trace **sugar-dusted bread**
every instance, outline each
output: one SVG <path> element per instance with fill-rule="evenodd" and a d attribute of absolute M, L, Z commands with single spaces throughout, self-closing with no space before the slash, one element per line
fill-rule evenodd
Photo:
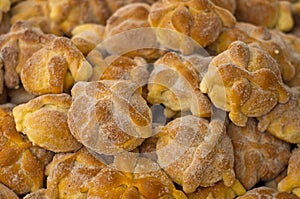
<path fill-rule="evenodd" d="M 297 148 L 292 151 L 292 154 L 289 160 L 287 175 L 284 179 L 279 182 L 278 186 L 278 190 L 281 192 L 291 192 L 297 196 L 300 197 L 300 149 L 298 148 Z"/>
<path fill-rule="evenodd" d="M 262 116 L 257 118 L 259 121 L 258 125 L 258 129 L 263 132 L 267 130 L 270 133 L 276 137 L 287 142 L 291 143 L 300 144 L 300 87 L 294 87 L 288 89 L 290 94 L 290 99 L 287 103 L 283 104 L 278 104 L 268 113 Z"/>
<path fill-rule="evenodd" d="M 49 9 L 50 9 L 49 15 L 50 19 L 54 22 L 60 27 L 61 31 L 67 35 L 71 35 L 71 31 L 77 26 L 82 24 L 89 23 L 105 24 L 106 21 L 109 15 L 109 11 L 104 0 L 59 0 L 61 1 L 53 0 L 48 0 Z"/>
<path fill-rule="evenodd" d="M 19 21 L 13 25 L 8 33 L 0 35 L 0 53 L 1 57 L 0 64 L 2 67 L 3 65 L 4 73 L 5 86 L 9 88 L 18 88 L 20 81 L 19 75 L 23 66 L 24 66 L 26 61 L 31 57 L 31 55 L 41 48 L 46 41 L 47 43 L 47 37 L 43 33 L 40 28 L 32 26 L 32 24 L 28 22 L 23 21 Z"/>
<path fill-rule="evenodd" d="M 44 174 L 44 166 L 49 163 L 52 157 L 52 153 L 49 152 L 44 149 L 34 146 L 27 139 L 27 138 L 18 133 L 15 127 L 14 119 L 11 112 L 8 108 L 1 108 L 0 111 L 0 182 L 12 190 L 17 194 L 24 194 L 32 191 L 36 191 L 43 186 Z"/>
<path fill-rule="evenodd" d="M 11 16 L 10 21 L 12 25 L 18 21 L 24 20 L 25 21 L 29 21 L 35 24 L 41 28 L 44 33 L 52 33 L 58 35 L 62 35 L 63 33 L 58 25 L 51 20 L 49 14 L 50 14 L 50 10 L 48 2 L 48 0 L 25 0 L 27 1 L 22 1 L 19 3 L 13 6 L 11 10 Z"/>
<path fill-rule="evenodd" d="M 148 60 L 156 59 L 160 56 L 160 52 L 154 31 L 150 27 L 148 20 L 150 9 L 150 5 L 143 3 L 132 3 L 124 6 L 117 10 L 108 20 L 105 28 L 104 41 L 103 45 L 108 53 L 114 55 L 126 55 L 132 57 L 139 56 L 144 58 Z"/>
<path fill-rule="evenodd" d="M 163 0 L 153 4 L 152 3 L 149 19 L 151 26 L 157 29 L 156 33 L 161 44 L 174 50 L 179 50 L 185 54 L 193 52 L 191 45 L 191 39 L 197 42 L 200 46 L 205 47 L 215 41 L 224 27 L 232 27 L 235 23 L 235 18 L 229 11 L 214 4 L 209 0 L 189 0 L 185 1 L 177 0 Z M 170 31 L 163 30 L 168 28 Z"/>
<path fill-rule="evenodd" d="M 226 130 L 224 124 L 219 120 L 213 120 L 210 122 L 204 119 L 192 115 L 188 115 L 174 120 L 162 127 L 158 134 L 157 148 L 156 152 L 158 157 L 158 163 L 171 178 L 175 182 L 183 187 L 183 190 L 187 193 L 191 193 L 195 191 L 198 186 L 203 187 L 212 186 L 219 181 L 223 180 L 226 186 L 230 186 L 234 183 L 235 175 L 233 170 L 234 162 L 233 146 L 232 146 L 230 138 L 226 135 Z"/>
<path fill-rule="evenodd" d="M 208 62 L 205 58 L 200 56 L 195 58 L 200 62 L 196 63 L 191 59 L 183 57 L 175 53 L 171 52 L 167 53 L 159 59 L 154 63 L 154 68 L 150 75 L 148 83 L 148 93 L 147 100 L 152 104 L 162 104 L 168 109 L 174 112 L 183 112 L 190 111 L 194 115 L 204 117 L 211 117 L 211 104 L 209 100 L 205 95 L 200 92 L 199 85 L 201 81 L 201 67 L 206 69 Z"/>
<path fill-rule="evenodd" d="M 298 197 L 292 194 L 284 192 L 279 192 L 274 189 L 267 187 L 257 187 L 259 188 L 255 188 L 249 191 L 245 194 L 243 196 L 239 196 L 237 199 L 260 199 L 264 198 L 281 199 L 298 199 Z"/>
<path fill-rule="evenodd" d="M 65 37 L 59 37 L 53 36 L 49 42 L 39 50 L 32 55 L 27 61 L 22 68 L 21 73 L 21 79 L 25 90 L 32 94 L 39 95 L 52 93 L 55 94 L 61 93 L 66 90 L 67 90 L 73 86 L 74 82 L 81 81 L 86 81 L 91 77 L 92 73 L 92 68 L 83 55 L 69 39 Z"/>
<path fill-rule="evenodd" d="M 76 199 L 87 198 L 87 194 L 82 192 L 81 193 L 81 188 L 86 182 L 98 174 L 105 165 L 105 164 L 101 162 L 90 154 L 86 148 L 82 148 L 78 151 L 73 153 L 63 153 L 55 155 L 52 162 L 48 165 L 46 169 L 47 181 L 47 188 L 45 191 L 45 196 L 50 199 L 65 199 L 72 198 Z"/>
<path fill-rule="evenodd" d="M 72 31 L 72 36 L 71 40 L 82 53 L 87 57 L 88 53 L 95 49 L 99 43 L 103 40 L 105 26 L 99 24 L 87 23 L 88 24 L 84 24 L 76 26 Z"/>
<path fill-rule="evenodd" d="M 141 57 L 136 57 L 132 58 L 125 56 L 121 56 L 113 55 L 102 58 L 102 55 L 97 53 L 94 51 L 89 55 L 88 60 L 92 65 L 94 70 L 93 75 L 91 79 L 92 81 L 107 80 L 130 80 L 141 86 L 145 86 L 147 84 L 149 77 L 148 65 L 145 59 Z"/>
<path fill-rule="evenodd" d="M 238 40 L 244 42 L 248 44 L 254 43 L 264 50 L 276 60 L 279 66 L 282 78 L 285 82 L 289 82 L 295 77 L 297 65 L 295 65 L 295 61 L 298 61 L 294 54 L 294 49 L 288 45 L 289 43 L 286 38 L 288 37 L 287 35 L 275 30 L 270 30 L 265 27 L 260 26 L 256 26 L 252 24 L 248 23 L 239 22 L 233 27 L 225 30 L 221 33 L 219 38 L 209 47 L 214 53 L 218 54 L 226 50 L 231 43 Z"/>
<path fill-rule="evenodd" d="M 269 112 L 279 103 L 286 103 L 289 99 L 289 94 L 283 83 L 278 65 L 278 63 L 266 52 L 260 48 L 254 45 L 248 45 L 240 41 L 236 41 L 229 45 L 227 50 L 214 57 L 210 63 L 208 69 L 200 85 L 200 88 L 203 93 L 207 93 L 214 105 L 221 109 L 229 112 L 229 117 L 233 123 L 239 126 L 245 126 L 247 121 L 248 117 L 259 117 Z"/>
<path fill-rule="evenodd" d="M 15 193 L 7 187 L 4 185 L 0 183 L 0 198 L 3 199 L 19 199 L 19 198 L 16 193 Z"/>
<path fill-rule="evenodd" d="M 87 147 L 100 154 L 113 155 L 124 151 L 130 151 L 134 149 L 142 143 L 144 139 L 152 135 L 151 125 L 152 117 L 150 109 L 147 105 L 146 101 L 142 98 L 140 91 L 140 87 L 136 84 L 128 80 L 101 80 L 103 81 L 91 82 L 78 82 L 72 89 L 72 96 L 73 102 L 68 113 L 68 123 L 72 133 L 77 139 L 80 142 Z"/>
<path fill-rule="evenodd" d="M 260 180 L 264 181 L 268 181 L 276 177 L 280 172 L 284 170 L 288 163 L 290 155 L 290 144 L 278 139 L 270 134 L 266 132 L 258 132 L 257 122 L 252 118 L 248 120 L 248 121 L 245 127 L 239 127 L 231 123 L 228 129 L 228 134 L 232 141 L 234 149 L 234 168 L 236 176 L 246 189 L 248 190 L 255 186 Z"/>
<path fill-rule="evenodd" d="M 46 95 L 40 96 L 31 100 L 25 104 L 21 104 L 15 107 L 13 110 L 14 119 L 16 123 L 17 130 L 27 135 L 30 141 L 31 141 L 36 145 L 55 152 L 66 152 L 75 150 L 79 149 L 81 145 L 72 135 L 69 129 L 67 121 L 67 113 L 71 105 L 72 101 L 71 97 L 67 94 L 50 94 Z"/>
<path fill-rule="evenodd" d="M 195 192 L 188 194 L 187 193 L 188 199 L 233 199 L 237 197 L 238 196 L 245 194 L 246 190 L 245 189 L 238 180 L 235 180 L 234 184 L 229 187 L 225 186 L 223 182 L 219 182 L 209 187 L 201 187 L 197 188 Z"/>
<path fill-rule="evenodd" d="M 235 14 L 238 21 L 250 22 L 252 24 L 264 26 L 270 28 L 276 28 L 283 31 L 288 31 L 292 29 L 294 25 L 292 14 L 292 7 L 289 1 L 269 0 L 262 1 L 256 0 L 237 0 L 237 6 Z"/>
<path fill-rule="evenodd" d="M 182 199 L 187 199 L 186 195 L 181 191 L 176 189 L 172 181 L 156 163 L 149 159 L 141 157 L 138 157 L 134 154 L 125 153 L 116 157 L 114 163 L 103 168 L 98 174 L 82 187 L 83 192 L 87 193 L 87 198 L 118 198 L 127 199 L 140 198 L 163 199 L 167 198 Z"/>

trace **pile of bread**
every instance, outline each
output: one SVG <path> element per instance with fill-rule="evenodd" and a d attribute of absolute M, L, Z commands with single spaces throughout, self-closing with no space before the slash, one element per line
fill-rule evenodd
<path fill-rule="evenodd" d="M 0 0 L 0 199 L 24 198 L 29 199 L 189 199 L 258 199 L 262 198 L 287 199 L 300 198 L 300 0 L 295 0 Z"/>

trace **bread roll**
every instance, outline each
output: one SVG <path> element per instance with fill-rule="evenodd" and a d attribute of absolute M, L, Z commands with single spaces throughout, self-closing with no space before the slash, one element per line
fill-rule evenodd
<path fill-rule="evenodd" d="M 52 199 L 83 198 L 87 198 L 87 194 L 82 192 L 81 191 L 81 187 L 88 181 L 96 175 L 105 165 L 105 164 L 101 162 L 95 158 L 88 152 L 86 148 L 83 148 L 78 151 L 73 153 L 56 154 L 52 162 L 48 165 L 46 170 L 47 180 L 47 188 L 45 192 L 45 196 Z"/>
<path fill-rule="evenodd" d="M 31 142 L 28 141 L 27 138 L 18 133 L 15 127 L 14 119 L 9 109 L 5 109 L 1 108 L 0 111 L 0 155 L 0 182 L 12 190 L 17 194 L 25 194 L 31 191 L 35 191 L 39 189 L 43 186 L 44 174 L 44 166 L 48 163 L 52 156 L 52 154 L 44 149 L 38 147 L 34 147 Z"/>
<path fill-rule="evenodd" d="M 103 81 L 91 82 L 78 82 L 72 89 L 73 102 L 68 113 L 68 123 L 72 133 L 77 139 L 80 142 L 87 147 L 100 154 L 110 155 L 114 155 L 123 151 L 130 151 L 134 149 L 142 143 L 144 139 L 150 137 L 152 134 L 151 128 L 152 116 L 149 108 L 139 92 L 139 86 L 132 82 L 127 80 L 101 80 Z"/>
<path fill-rule="evenodd" d="M 209 123 L 207 120 L 190 115 L 172 120 L 158 132 L 159 138 L 157 144 L 157 149 L 158 163 L 171 178 L 173 181 L 182 186 L 185 193 L 191 193 L 195 191 L 198 186 L 205 187 L 212 186 L 219 181 L 223 180 L 225 185 L 229 187 L 234 183 L 235 177 L 233 169 L 234 160 L 233 149 L 230 138 L 226 135 L 226 131 L 225 127 L 220 120 L 213 120 Z"/>
<path fill-rule="evenodd" d="M 280 172 L 284 170 L 288 163 L 290 155 L 290 144 L 284 142 L 276 138 L 270 134 L 266 132 L 259 132 L 257 126 L 257 122 L 252 118 L 248 120 L 248 121 L 245 127 L 239 127 L 231 123 L 228 129 L 228 134 L 232 141 L 234 149 L 234 168 L 236 176 L 246 189 L 248 190 L 255 186 L 260 180 L 264 181 L 268 181 L 276 177 Z"/>
<path fill-rule="evenodd" d="M 227 50 L 213 58 L 203 79 L 200 85 L 200 88 L 203 93 L 207 93 L 213 103 L 216 107 L 229 112 L 229 116 L 232 122 L 239 126 L 245 126 L 247 121 L 248 117 L 259 117 L 267 113 L 276 106 L 277 103 L 286 103 L 289 99 L 289 94 L 284 85 L 281 78 L 280 71 L 276 62 L 270 55 L 258 47 L 252 45 L 248 45 L 240 41 L 231 43 Z"/>
<path fill-rule="evenodd" d="M 107 24 L 105 28 L 105 32 L 104 36 L 105 40 L 103 46 L 109 54 L 116 55 L 124 55 L 132 57 L 139 56 L 144 58 L 148 60 L 156 59 L 160 56 L 160 52 L 159 48 L 154 31 L 150 27 L 148 20 L 148 16 L 150 11 L 150 5 L 143 3 L 133 3 L 120 8 L 107 20 Z"/>
<path fill-rule="evenodd" d="M 154 198 L 161 199 L 165 198 L 188 199 L 183 192 L 176 189 L 169 177 L 162 171 L 156 163 L 151 160 L 146 158 L 134 157 L 136 155 L 129 155 L 130 158 L 122 157 L 116 159 L 121 159 L 121 162 L 115 161 L 114 165 L 109 165 L 102 169 L 96 176 L 83 186 L 82 191 L 87 193 L 87 198 L 91 198 L 95 197 L 100 198 L 122 198 L 126 199 L 141 198 Z M 127 169 L 124 171 L 119 164 L 124 165 Z"/>
<path fill-rule="evenodd" d="M 267 130 L 270 133 L 276 137 L 287 142 L 291 143 L 300 144 L 300 87 L 295 87 L 290 89 L 289 87 L 290 99 L 287 103 L 283 104 L 278 104 L 268 113 L 258 118 L 259 122 L 258 125 L 258 129 L 262 132 Z"/>
<path fill-rule="evenodd" d="M 91 77 L 92 73 L 92 69 L 91 65 L 87 62 L 82 54 L 70 40 L 70 39 L 63 37 L 58 37 L 52 36 L 51 40 L 42 48 L 33 54 L 27 61 L 22 68 L 21 73 L 21 79 L 24 87 L 26 91 L 30 93 L 35 95 L 52 94 L 56 94 L 61 93 L 68 90 L 73 86 L 74 82 L 81 81 L 86 81 Z"/>
<path fill-rule="evenodd" d="M 235 23 L 235 17 L 227 10 L 217 6 L 209 0 L 189 0 L 185 1 L 175 0 L 164 0 L 153 4 L 150 11 L 149 20 L 151 27 L 158 28 L 156 32 L 159 40 L 161 44 L 173 50 L 179 50 L 185 54 L 189 54 L 194 51 L 192 40 L 196 41 L 200 46 L 205 47 L 216 40 L 224 27 L 232 27 Z M 163 30 L 166 29 L 170 29 L 170 31 Z"/>
<path fill-rule="evenodd" d="M 147 98 L 148 101 L 152 104 L 162 104 L 168 109 L 174 112 L 183 112 L 190 111 L 194 115 L 203 117 L 207 117 L 211 116 L 211 104 L 208 98 L 200 92 L 199 85 L 201 81 L 201 73 L 200 64 L 204 69 L 207 66 L 206 59 L 200 56 L 195 58 L 201 63 L 194 63 L 192 59 L 181 57 L 175 53 L 167 53 L 159 59 L 154 63 L 154 68 L 150 75 L 148 83 L 148 88 L 149 92 Z"/>
<path fill-rule="evenodd" d="M 209 48 L 216 53 L 220 53 L 226 50 L 231 43 L 238 40 L 250 44 L 254 43 L 265 51 L 275 59 L 278 63 L 282 78 L 285 82 L 289 82 L 295 77 L 296 73 L 296 67 L 295 62 L 297 58 L 294 55 L 294 49 L 288 46 L 289 45 L 285 38 L 285 34 L 280 33 L 280 31 L 273 30 L 269 30 L 265 27 L 257 26 L 247 23 L 238 22 L 234 27 L 226 30 L 220 34 L 220 36 Z"/>
<path fill-rule="evenodd" d="M 42 48 L 43 44 L 47 41 L 47 36 L 43 34 L 40 28 L 32 26 L 32 24 L 28 22 L 23 21 L 19 21 L 13 25 L 8 33 L 0 36 L 0 54 L 1 56 L 0 65 L 2 65 L 4 69 L 4 75 L 5 85 L 9 88 L 18 88 L 20 81 L 19 75 L 23 66 L 24 66 L 26 61 L 37 51 Z"/>
<path fill-rule="evenodd" d="M 13 109 L 13 113 L 16 124 L 17 130 L 27 135 L 29 139 L 36 145 L 55 152 L 64 152 L 73 151 L 79 149 L 81 145 L 72 135 L 69 129 L 67 121 L 67 113 L 71 105 L 72 101 L 70 96 L 66 94 L 48 94 L 50 95 L 45 95 L 32 99 L 28 103 L 19 105 Z"/>

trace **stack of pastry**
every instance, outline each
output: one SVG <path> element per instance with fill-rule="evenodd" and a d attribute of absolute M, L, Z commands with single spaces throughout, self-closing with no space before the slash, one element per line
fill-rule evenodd
<path fill-rule="evenodd" d="M 22 198 L 27 199 L 206 199 L 256 199 L 264 198 L 289 199 L 300 198 L 300 44 L 299 31 L 300 1 L 293 0 L 75 0 L 0 0 L 0 199 Z"/>

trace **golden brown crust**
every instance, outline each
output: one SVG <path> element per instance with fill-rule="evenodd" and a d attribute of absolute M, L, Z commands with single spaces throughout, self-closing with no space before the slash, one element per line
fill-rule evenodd
<path fill-rule="evenodd" d="M 171 49 L 178 50 L 178 49 L 184 53 L 190 53 L 191 49 L 191 41 L 187 38 L 183 37 L 183 35 L 190 37 L 197 42 L 200 46 L 204 47 L 215 41 L 224 27 L 232 27 L 235 23 L 235 19 L 229 11 L 215 5 L 209 0 L 191 0 L 187 1 L 171 0 L 164 0 L 153 4 L 150 11 L 149 20 L 152 27 L 161 28 L 166 28 L 184 34 L 182 35 L 176 34 L 175 32 L 162 30 L 157 30 L 159 42 Z"/>
<path fill-rule="evenodd" d="M 13 113 L 16 124 L 17 130 L 26 134 L 31 141 L 35 144 L 42 147 L 55 152 L 63 152 L 72 151 L 80 148 L 81 144 L 77 142 L 70 132 L 67 121 L 67 113 L 71 105 L 72 101 L 71 97 L 66 94 L 48 94 L 50 95 L 45 95 L 32 99 L 28 103 L 19 105 L 13 109 Z"/>
<path fill-rule="evenodd" d="M 11 112 L 7 109 L 0 109 L 0 150 L 0 182 L 8 187 L 18 194 L 23 194 L 27 193 L 31 191 L 35 191 L 42 187 L 43 183 L 44 175 L 44 165 L 50 160 L 52 155 L 48 152 L 43 149 L 37 147 L 33 147 L 31 143 L 24 137 L 16 131 L 15 126 L 14 120 Z"/>
<path fill-rule="evenodd" d="M 209 100 L 205 95 L 200 92 L 199 85 L 201 81 L 201 72 L 198 66 L 202 64 L 206 67 L 205 58 L 200 57 L 196 57 L 199 61 L 204 63 L 199 64 L 195 64 L 192 59 L 185 59 L 174 53 L 168 53 L 159 59 L 154 63 L 154 69 L 151 73 L 148 83 L 148 88 L 149 92 L 147 98 L 150 103 L 154 104 L 158 104 L 162 103 L 169 109 L 175 112 L 183 112 L 190 111 L 194 115 L 204 117 L 209 117 L 211 114 L 211 104 Z"/>
<path fill-rule="evenodd" d="M 86 193 L 80 192 L 81 188 L 85 183 L 96 175 L 96 174 L 106 165 L 95 158 L 88 152 L 86 148 L 83 148 L 78 151 L 74 153 L 56 154 L 52 162 L 48 165 L 46 169 L 47 181 L 47 189 L 44 195 L 48 198 L 54 199 L 58 198 L 62 199 L 71 198 L 86 198 Z"/>
<path fill-rule="evenodd" d="M 187 193 L 191 193 L 195 191 L 198 186 L 206 187 L 214 185 L 218 181 L 223 180 L 226 186 L 231 186 L 234 182 L 235 175 L 233 169 L 234 160 L 233 155 L 233 148 L 230 140 L 226 133 L 225 127 L 220 120 L 215 120 L 209 123 L 207 120 L 190 115 L 175 119 L 159 130 L 159 138 L 157 144 L 157 150 L 158 162 L 167 174 L 171 177 L 174 182 L 183 186 L 183 190 Z"/>
<path fill-rule="evenodd" d="M 109 15 L 109 11 L 106 6 L 106 3 L 102 0 L 63 0 L 59 1 L 53 0 L 48 1 L 50 11 L 49 16 L 50 14 L 50 19 L 56 23 L 66 35 L 70 35 L 73 28 L 79 25 L 86 23 L 90 23 L 105 24 L 106 20 Z"/>
<path fill-rule="evenodd" d="M 104 27 L 103 25 L 88 23 L 90 24 L 84 24 L 76 26 L 72 31 L 72 36 L 71 40 L 76 46 L 85 56 L 94 49 L 95 49 L 98 44 L 103 40 L 104 32 Z"/>
<path fill-rule="evenodd" d="M 220 36 L 210 47 L 211 50 L 218 54 L 224 51 L 229 47 L 231 43 L 238 40 L 244 42 L 248 44 L 254 43 L 260 47 L 264 50 L 270 55 L 278 62 L 281 73 L 282 79 L 286 82 L 291 81 L 294 77 L 296 73 L 295 68 L 297 67 L 293 62 L 295 61 L 292 53 L 294 50 L 289 48 L 288 44 L 285 40 L 285 34 L 280 33 L 280 31 L 272 30 L 268 30 L 267 28 L 247 23 L 239 22 L 232 28 L 226 30 L 220 34 Z"/>
<path fill-rule="evenodd" d="M 286 193 L 280 193 L 278 192 L 274 189 L 266 187 L 261 187 L 248 191 L 245 195 L 241 196 L 240 196 L 236 199 L 259 199 L 264 198 L 281 199 L 298 199 L 298 197 L 292 194 Z"/>
<path fill-rule="evenodd" d="M 152 118 L 150 110 L 145 101 L 141 96 L 138 85 L 132 82 L 124 80 L 103 80 L 96 82 L 80 82 L 75 85 L 72 90 L 73 102 L 68 114 L 68 121 L 72 134 L 84 145 L 101 154 L 112 155 L 124 151 L 131 151 L 141 144 L 144 139 L 152 135 L 151 128 L 151 124 Z"/>
<path fill-rule="evenodd" d="M 100 58 L 98 53 L 93 52 L 93 54 L 90 54 L 88 60 L 93 66 L 94 72 L 91 81 L 106 80 L 130 80 L 141 86 L 145 86 L 147 84 L 149 76 L 148 67 L 146 60 L 141 57 L 136 57 L 132 58 L 125 56 L 116 56 L 112 55 L 107 57 L 104 60 L 101 55 Z"/>
<path fill-rule="evenodd" d="M 139 56 L 144 58 L 148 60 L 154 59 L 159 57 L 160 53 L 154 32 L 150 27 L 148 20 L 149 10 L 150 12 L 150 6 L 144 3 L 134 3 L 125 6 L 116 11 L 107 21 L 104 37 L 105 39 L 104 46 L 110 54 L 125 55 L 132 57 Z"/>
<path fill-rule="evenodd" d="M 5 85 L 9 88 L 18 88 L 20 82 L 19 75 L 23 66 L 24 66 L 26 61 L 30 58 L 33 53 L 40 49 L 47 40 L 47 38 L 42 32 L 39 28 L 34 27 L 28 22 L 23 21 L 19 21 L 13 25 L 9 33 L 0 36 L 0 46 L 1 62 L 3 63 L 4 71 L 4 75 Z"/>
<path fill-rule="evenodd" d="M 280 71 L 276 62 L 270 55 L 261 49 L 253 45 L 248 45 L 240 41 L 236 41 L 231 44 L 227 50 L 213 58 L 203 79 L 200 85 L 201 91 L 208 94 L 213 104 L 217 107 L 223 110 L 229 111 L 229 116 L 232 122 L 239 126 L 245 126 L 247 121 L 248 117 L 259 117 L 267 113 L 278 103 L 286 103 L 289 99 L 289 94 L 283 83 L 280 75 Z"/>
<path fill-rule="evenodd" d="M 300 149 L 298 148 L 297 148 L 293 150 L 292 155 L 290 158 L 287 172 L 287 176 L 284 179 L 279 182 L 278 186 L 278 190 L 281 192 L 291 192 L 297 196 L 300 197 L 300 154 Z"/>
<path fill-rule="evenodd" d="M 74 82 L 81 81 L 86 81 L 91 77 L 92 73 L 92 69 L 91 65 L 87 62 L 82 54 L 71 41 L 70 39 L 63 37 L 58 37 L 52 36 L 51 40 L 42 48 L 33 54 L 27 61 L 22 68 L 21 73 L 21 79 L 25 90 L 32 94 L 39 95 L 52 93 L 55 94 L 61 93 L 65 90 L 70 89 Z"/>
<path fill-rule="evenodd" d="M 287 103 L 283 104 L 278 104 L 268 113 L 258 118 L 259 122 L 258 125 L 258 129 L 262 132 L 267 130 L 271 134 L 280 139 L 290 143 L 300 143 L 300 91 L 300 87 L 289 88 L 290 99 Z"/>
<path fill-rule="evenodd" d="M 290 156 L 290 145 L 276 138 L 270 134 L 266 132 L 259 132 L 257 126 L 257 122 L 252 118 L 248 120 L 248 121 L 245 127 L 239 127 L 231 123 L 228 130 L 228 134 L 232 141 L 234 149 L 235 167 L 234 165 L 236 176 L 244 186 L 247 190 L 251 189 L 255 184 L 261 180 L 266 181 L 270 180 L 274 178 L 282 171 L 283 171 L 288 163 L 288 160 Z"/>
<path fill-rule="evenodd" d="M 144 158 L 137 157 L 131 154 L 127 156 L 130 158 L 123 157 L 119 158 L 122 160 L 122 164 L 127 166 L 126 172 L 118 167 L 118 159 L 113 165 L 109 165 L 102 169 L 96 176 L 83 186 L 82 191 L 87 193 L 88 198 L 98 197 L 109 198 L 121 198 L 125 199 L 140 198 L 147 198 L 160 199 L 165 198 L 188 199 L 183 192 L 176 189 L 173 184 L 169 177 L 162 171 L 156 163 L 148 159 Z M 132 165 L 129 168 L 128 165 Z"/>
<path fill-rule="evenodd" d="M 15 193 L 7 187 L 4 185 L 0 183 L 0 198 L 3 199 L 19 199 L 19 198 L 16 193 Z"/>

